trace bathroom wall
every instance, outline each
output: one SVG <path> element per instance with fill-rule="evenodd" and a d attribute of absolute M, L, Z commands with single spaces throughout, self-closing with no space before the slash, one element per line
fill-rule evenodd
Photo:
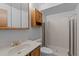
<path fill-rule="evenodd" d="M 30 25 L 29 29 L 23 30 L 0 30 L 0 49 L 4 48 L 10 45 L 11 45 L 11 43 L 15 40 L 21 40 L 19 41 L 23 42 L 29 39 L 30 40 L 34 40 L 39 38 L 42 37 L 41 30 L 41 28 L 32 28 L 31 25 L 31 18 L 28 20 L 30 21 L 29 24 Z M 33 5 L 33 7 L 34 7 L 34 6 Z M 35 5 L 35 7 L 36 7 L 36 6 Z"/>
<path fill-rule="evenodd" d="M 19 40 L 23 42 L 24 41 L 28 40 L 28 39 L 32 40 L 40 38 L 41 34 L 40 31 L 42 29 L 38 28 L 31 28 L 28 30 L 0 30 L 0 48 L 5 47 L 10 44 L 11 44 L 11 42 L 15 40 Z"/>
<path fill-rule="evenodd" d="M 75 14 L 77 15 L 77 54 L 79 57 L 79 4 L 78 4 L 75 10 Z"/>
<path fill-rule="evenodd" d="M 58 13 L 50 15 L 47 15 L 46 18 L 46 33 L 45 31 L 46 35 L 45 38 L 46 36 L 46 46 L 50 48 L 56 53 L 59 55 L 67 55 L 68 54 L 69 42 L 69 21 L 68 17 L 74 14 L 74 10 L 72 11 L 70 11 Z"/>

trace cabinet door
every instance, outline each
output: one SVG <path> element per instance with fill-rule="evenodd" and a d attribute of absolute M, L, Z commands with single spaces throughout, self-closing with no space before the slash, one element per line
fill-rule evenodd
<path fill-rule="evenodd" d="M 42 13 L 40 12 L 36 9 L 35 8 L 36 16 L 36 22 L 40 22 L 41 24 L 42 20 Z"/>
<path fill-rule="evenodd" d="M 35 10 L 32 10 L 31 13 L 31 26 L 36 26 L 36 21 L 35 14 Z"/>
<path fill-rule="evenodd" d="M 40 47 L 37 48 L 31 52 L 31 56 L 40 56 Z"/>
<path fill-rule="evenodd" d="M 39 10 L 35 9 L 32 11 L 31 19 L 32 23 L 32 26 L 41 26 L 42 24 L 42 14 Z"/>

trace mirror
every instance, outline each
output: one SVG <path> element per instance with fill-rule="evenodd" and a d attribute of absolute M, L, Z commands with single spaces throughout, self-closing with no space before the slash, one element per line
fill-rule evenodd
<path fill-rule="evenodd" d="M 29 12 L 29 4 L 27 3 L 0 3 L 0 29 L 28 29 L 29 27 L 29 20 L 28 16 Z"/>

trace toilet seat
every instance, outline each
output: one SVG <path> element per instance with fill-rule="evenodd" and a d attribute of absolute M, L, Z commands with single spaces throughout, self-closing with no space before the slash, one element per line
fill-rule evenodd
<path fill-rule="evenodd" d="M 48 56 L 53 54 L 53 51 L 49 48 L 45 47 L 41 47 L 41 54 L 44 55 Z"/>

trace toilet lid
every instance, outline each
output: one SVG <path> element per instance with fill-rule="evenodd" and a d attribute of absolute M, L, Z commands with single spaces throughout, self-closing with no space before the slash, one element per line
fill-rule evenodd
<path fill-rule="evenodd" d="M 49 54 L 52 54 L 54 52 L 49 48 L 45 47 L 41 47 L 41 52 Z"/>

